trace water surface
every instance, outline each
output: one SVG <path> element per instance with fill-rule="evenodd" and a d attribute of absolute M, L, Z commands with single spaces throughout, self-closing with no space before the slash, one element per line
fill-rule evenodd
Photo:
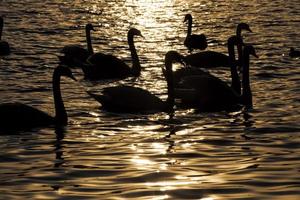
<path fill-rule="evenodd" d="M 70 122 L 64 130 L 55 130 L 51 128 L 38 129 L 12 136 L 6 135 L 0 137 L 0 199 L 75 199 L 201 199 L 206 200 L 229 199 L 300 199 L 300 125 L 300 98 L 299 94 L 300 82 L 300 59 L 290 58 L 288 54 L 290 46 L 300 49 L 300 4 L 298 0 L 252 1 L 242 1 L 229 0 L 220 2 L 184 0 L 180 1 L 142 0 L 113 1 L 95 0 L 47 0 L 43 1 L 31 0 L 0 0 L 0 14 L 5 16 L 5 25 L 3 39 L 9 42 L 12 48 L 12 55 L 0 57 L 0 89 L 1 103 L 16 101 L 29 104 L 53 114 L 53 103 L 51 83 L 52 73 L 58 62 L 57 56 L 64 45 L 71 44 L 84 44 L 85 38 L 83 28 L 86 23 L 93 23 L 97 30 L 92 35 L 95 52 L 111 53 L 131 62 L 126 40 L 128 28 L 133 27 L 140 29 L 145 38 L 136 38 L 136 45 L 143 69 L 141 77 L 136 80 L 128 79 L 118 82 L 91 82 L 83 80 L 81 69 L 74 69 L 74 73 L 80 82 L 62 79 L 62 91 Z M 240 22 L 248 22 L 254 33 L 244 33 L 244 40 L 255 45 L 259 59 L 252 59 L 250 71 L 254 108 L 248 111 L 242 110 L 234 112 L 197 113 L 192 110 L 177 110 L 173 118 L 164 113 L 149 115 L 122 115 L 104 112 L 99 109 L 100 105 L 87 95 L 86 90 L 99 91 L 106 86 L 119 84 L 136 85 L 149 90 L 162 98 L 166 98 L 166 84 L 162 77 L 161 69 L 165 53 L 169 50 L 176 50 L 185 55 L 189 52 L 183 46 L 186 30 L 183 20 L 186 13 L 191 13 L 194 18 L 193 32 L 198 33 L 205 33 L 210 43 L 208 49 L 226 53 L 226 39 L 234 34 L 236 25 Z M 229 80 L 229 71 L 223 69 L 212 72 L 220 77 Z"/>

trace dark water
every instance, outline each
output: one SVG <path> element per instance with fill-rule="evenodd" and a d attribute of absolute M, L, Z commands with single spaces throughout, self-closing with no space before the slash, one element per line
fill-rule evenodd
<path fill-rule="evenodd" d="M 299 0 L 251 1 L 239 1 L 229 0 L 221 2 L 184 0 L 180 1 L 142 0 L 123 1 L 83 0 L 47 0 L 43 1 L 31 0 L 0 0 L 0 14 L 5 16 L 5 25 L 3 39 L 9 42 L 12 48 L 12 55 L 0 58 L 0 87 L 1 103 L 19 101 L 53 113 L 53 103 L 51 83 L 52 72 L 57 65 L 57 54 L 63 46 L 69 44 L 84 44 L 85 38 L 83 28 L 86 23 L 93 23 L 97 30 L 92 36 L 95 51 L 111 53 L 125 59 L 130 60 L 126 39 L 127 30 L 132 26 L 140 29 L 145 38 L 136 38 L 136 45 L 143 69 L 141 77 L 135 81 L 128 79 L 118 83 L 89 82 L 82 80 L 82 73 L 78 68 L 73 72 L 80 81 L 76 83 L 66 79 L 62 80 L 62 91 L 70 122 L 69 126 L 64 130 L 56 133 L 53 128 L 39 129 L 13 136 L 0 136 L 0 199 L 188 199 L 216 200 L 223 199 L 300 199 L 300 89 L 300 59 L 290 58 L 288 54 L 290 46 L 300 49 L 300 4 Z M 161 69 L 165 52 L 175 50 L 187 55 L 187 51 L 182 44 L 187 30 L 182 20 L 187 12 L 194 16 L 194 32 L 205 33 L 211 42 L 207 49 L 226 52 L 226 39 L 235 32 L 235 26 L 241 21 L 249 23 L 253 33 L 244 33 L 245 42 L 254 44 L 260 58 L 251 60 L 250 76 L 253 93 L 254 109 L 249 111 L 226 112 L 200 114 L 190 110 L 178 110 L 172 120 L 164 113 L 149 115 L 120 115 L 99 111 L 99 104 L 87 95 L 86 90 L 97 91 L 108 85 L 119 84 L 138 85 L 151 91 L 163 98 L 166 96 L 166 84 L 162 77 Z M 229 72 L 225 70 L 218 70 L 213 73 L 225 79 L 229 77 Z"/>

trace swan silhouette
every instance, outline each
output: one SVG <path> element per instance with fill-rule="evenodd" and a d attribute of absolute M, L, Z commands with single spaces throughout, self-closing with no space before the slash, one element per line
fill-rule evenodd
<path fill-rule="evenodd" d="M 202 51 L 204 52 L 200 52 L 193 54 L 187 55 L 185 61 L 187 64 L 195 67 L 204 68 L 209 68 L 226 67 L 230 67 L 229 56 L 225 54 L 219 52 L 211 51 Z M 236 36 L 242 40 L 242 38 L 241 34 L 242 30 L 246 30 L 250 32 L 252 32 L 248 24 L 244 23 L 240 23 L 237 25 L 236 32 Z M 242 56 L 242 43 L 237 45 L 238 53 L 238 62 L 239 64 Z"/>
<path fill-rule="evenodd" d="M 237 70 L 237 63 L 235 58 L 235 54 L 234 47 L 235 46 L 242 43 L 242 38 L 238 37 L 236 36 L 237 35 L 229 37 L 228 41 L 228 47 L 229 57 L 231 76 L 231 86 L 234 91 L 238 94 L 240 95 L 241 93 L 241 85 L 239 76 Z M 213 75 L 206 71 L 204 71 L 198 68 L 192 67 L 186 66 L 188 67 L 182 68 L 174 72 L 173 77 L 174 75 L 174 79 L 175 87 L 177 87 L 180 83 L 180 81 L 186 77 L 191 76 L 200 76 L 198 75 L 205 76 L 209 76 L 216 79 Z"/>
<path fill-rule="evenodd" d="M 203 50 L 207 48 L 207 40 L 205 35 L 203 34 L 198 35 L 194 34 L 192 34 L 192 15 L 190 14 L 186 14 L 185 17 L 184 22 L 187 22 L 188 26 L 187 35 L 184 41 L 184 45 L 188 48 L 189 52 L 192 52 L 194 48 L 195 49 L 198 49 Z"/>
<path fill-rule="evenodd" d="M 44 127 L 52 125 L 61 126 L 67 125 L 68 118 L 67 115 L 62 98 L 60 88 L 60 82 L 61 76 L 65 76 L 75 80 L 70 69 L 61 65 L 54 69 L 52 85 L 53 83 L 53 92 L 55 108 L 55 118 L 46 113 L 42 111 L 27 105 L 20 103 L 6 103 L 0 104 L 0 122 L 1 120 L 0 129 L 0 133 L 8 133 L 26 130 L 39 127 Z"/>
<path fill-rule="evenodd" d="M 291 47 L 290 49 L 289 56 L 292 57 L 300 57 L 300 51 L 296 50 L 294 49 L 296 48 Z"/>
<path fill-rule="evenodd" d="M 88 92 L 91 96 L 101 103 L 102 109 L 113 112 L 124 113 L 144 113 L 167 112 L 172 112 L 174 104 L 174 89 L 172 73 L 172 64 L 176 62 L 181 62 L 182 56 L 178 53 L 174 51 L 168 51 L 165 56 L 165 72 L 164 72 L 167 83 L 168 97 L 166 101 L 162 100 L 148 91 L 140 88 L 128 86 L 124 86 L 110 87 L 104 89 L 101 95 L 94 94 L 90 92 Z"/>
<path fill-rule="evenodd" d="M 78 62 L 76 63 L 82 68 L 84 75 L 85 79 L 93 80 L 110 79 L 120 79 L 125 78 L 131 76 L 138 77 L 141 72 L 141 67 L 139 59 L 134 43 L 134 36 L 139 36 L 143 37 L 140 31 L 135 28 L 131 28 L 128 32 L 127 36 L 129 48 L 131 53 L 132 63 L 132 67 L 129 66 L 122 60 L 113 55 L 101 53 L 96 53 L 92 55 L 88 58 L 86 63 Z"/>
<path fill-rule="evenodd" d="M 212 76 L 189 76 L 182 80 L 182 88 L 175 89 L 175 97 L 181 99 L 181 106 L 188 107 L 195 107 L 200 111 L 209 112 L 214 111 L 229 110 L 235 108 L 241 104 L 248 108 L 252 108 L 252 96 L 250 84 L 249 73 L 249 55 L 257 56 L 254 48 L 251 44 L 244 47 L 243 54 L 243 64 L 242 87 L 243 85 L 242 95 L 237 94 L 235 90 L 224 82 L 217 78 Z"/>
<path fill-rule="evenodd" d="M 6 55 L 10 54 L 10 47 L 8 42 L 1 40 L 2 39 L 2 35 L 4 23 L 4 20 L 2 16 L 0 16 L 0 55 Z"/>
<path fill-rule="evenodd" d="M 91 31 L 95 31 L 95 30 L 92 24 L 88 23 L 90 24 L 86 24 L 85 28 L 86 36 L 87 49 L 80 45 L 65 45 L 61 51 L 64 55 L 65 56 L 59 56 L 59 58 L 62 64 L 66 64 L 67 66 L 72 67 L 76 65 L 72 62 L 75 59 L 79 61 L 80 62 L 85 62 L 89 56 L 93 54 L 94 53 L 93 50 L 91 38 Z"/>

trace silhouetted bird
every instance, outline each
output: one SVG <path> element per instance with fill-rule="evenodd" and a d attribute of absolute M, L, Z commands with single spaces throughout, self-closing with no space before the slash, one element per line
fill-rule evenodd
<path fill-rule="evenodd" d="M 0 134 L 7 134 L 19 131 L 40 127 L 51 126 L 49 125 L 63 126 L 67 124 L 68 119 L 67 115 L 62 98 L 60 90 L 60 82 L 61 76 L 65 76 L 71 78 L 75 80 L 70 69 L 62 66 L 58 66 L 54 71 L 52 85 L 53 83 L 53 91 L 55 110 L 55 116 L 53 117 L 46 113 L 42 111 L 27 105 L 20 103 L 8 103 L 0 104 Z"/>
<path fill-rule="evenodd" d="M 96 53 L 92 55 L 88 58 L 86 63 L 80 62 L 79 63 L 77 59 L 77 64 L 81 67 L 84 73 L 85 78 L 90 80 L 113 79 L 120 79 L 125 78 L 131 76 L 138 77 L 141 72 L 141 67 L 139 59 L 134 43 L 134 36 L 142 36 L 141 32 L 135 28 L 131 28 L 128 32 L 127 38 L 128 40 L 129 49 L 131 53 L 132 63 L 131 67 L 127 65 L 124 61 L 112 55 L 101 53 Z"/>
<path fill-rule="evenodd" d="M 229 56 L 225 54 L 219 52 L 211 51 L 202 51 L 204 52 L 200 52 L 193 54 L 187 55 L 185 61 L 188 65 L 190 65 L 194 67 L 205 68 L 229 67 L 230 67 L 229 60 Z M 247 23 L 239 23 L 237 27 L 236 32 L 236 36 L 242 41 L 241 30 L 246 30 L 252 32 Z M 242 54 L 242 46 L 243 42 L 240 42 L 237 47 L 238 49 L 238 64 Z"/>
<path fill-rule="evenodd" d="M 94 94 L 90 92 L 88 92 L 91 96 L 101 103 L 102 109 L 113 112 L 128 113 L 144 113 L 167 112 L 172 112 L 174 104 L 174 89 L 172 71 L 172 63 L 178 62 L 182 62 L 183 57 L 178 53 L 174 51 L 169 51 L 165 56 L 165 67 L 164 72 L 167 83 L 168 97 L 166 101 L 162 100 L 148 91 L 140 88 L 129 86 L 125 86 L 109 87 L 104 89 L 101 95 Z"/>
<path fill-rule="evenodd" d="M 190 52 L 194 49 L 198 49 L 203 50 L 207 48 L 207 40 L 205 35 L 203 34 L 198 35 L 194 34 L 192 34 L 192 15 L 190 14 L 186 14 L 185 17 L 184 22 L 187 22 L 188 24 L 188 26 L 187 35 L 185 39 L 184 44 L 188 49 Z"/>
<path fill-rule="evenodd" d="M 59 58 L 62 64 L 65 64 L 69 66 L 70 67 L 75 67 L 76 65 L 77 64 L 73 62 L 74 60 L 75 59 L 81 62 L 86 62 L 87 58 L 94 53 L 93 50 L 91 38 L 91 31 L 95 31 L 95 30 L 92 24 L 87 24 L 85 27 L 86 37 L 87 49 L 80 45 L 68 45 L 62 48 L 61 53 L 65 54 L 63 55 L 65 56 L 59 56 Z"/>
<path fill-rule="evenodd" d="M 181 83 L 181 88 L 176 88 L 175 92 L 175 96 L 181 100 L 181 106 L 188 107 L 193 107 L 206 112 L 216 111 L 227 110 L 234 108 L 240 104 L 242 104 L 249 108 L 252 107 L 252 95 L 250 86 L 249 73 L 249 55 L 257 56 L 254 49 L 252 45 L 248 45 L 244 47 L 243 54 L 243 77 L 242 82 L 243 88 L 242 95 L 238 95 L 233 88 L 229 86 L 224 82 L 217 78 L 212 76 L 189 76 L 184 79 Z"/>

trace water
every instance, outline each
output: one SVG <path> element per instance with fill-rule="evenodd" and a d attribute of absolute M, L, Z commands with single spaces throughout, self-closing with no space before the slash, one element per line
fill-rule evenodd
<path fill-rule="evenodd" d="M 93 23 L 97 30 L 92 36 L 95 51 L 111 53 L 121 58 L 130 60 L 126 42 L 126 32 L 131 26 L 140 29 L 145 38 L 136 38 L 136 44 L 143 68 L 141 77 L 135 81 L 131 79 L 109 83 L 84 81 L 81 70 L 75 68 L 74 73 L 79 82 L 63 79 L 62 84 L 62 91 L 70 122 L 66 129 L 56 131 L 52 128 L 37 129 L 14 136 L 6 135 L 0 138 L 1 159 L 0 168 L 0 199 L 168 199 L 201 199 L 206 200 L 229 199 L 300 199 L 300 134 L 299 118 L 300 59 L 290 58 L 288 54 L 290 47 L 300 48 L 300 4 L 298 0 L 252 1 L 239 1 L 229 0 L 220 2 L 183 0 L 182 1 L 140 0 L 123 1 L 83 0 L 47 0 L 43 1 L 31 0 L 20 1 L 14 0 L 0 0 L 0 13 L 5 16 L 5 25 L 3 39 L 9 42 L 12 48 L 12 55 L 0 58 L 0 86 L 1 103 L 15 101 L 26 103 L 53 114 L 53 103 L 51 83 L 52 73 L 58 62 L 56 57 L 63 46 L 69 44 L 84 44 L 85 38 L 83 28 L 86 23 Z M 163 98 L 166 98 L 166 84 L 162 77 L 161 69 L 165 52 L 169 50 L 176 50 L 183 54 L 188 54 L 183 44 L 186 28 L 183 22 L 185 13 L 192 13 L 195 22 L 193 30 L 196 33 L 205 33 L 210 42 L 208 49 L 226 53 L 226 39 L 235 32 L 235 26 L 241 21 L 249 23 L 253 33 L 244 33 L 244 40 L 255 45 L 259 59 L 252 58 L 250 72 L 254 106 L 253 110 L 247 111 L 208 113 L 196 113 L 192 110 L 177 110 L 173 119 L 164 113 L 149 115 L 120 115 L 99 110 L 100 105 L 87 95 L 86 90 L 99 91 L 103 86 L 120 84 L 137 85 L 149 90 Z M 229 72 L 225 70 L 216 70 L 215 74 L 225 79 L 229 78 Z"/>

